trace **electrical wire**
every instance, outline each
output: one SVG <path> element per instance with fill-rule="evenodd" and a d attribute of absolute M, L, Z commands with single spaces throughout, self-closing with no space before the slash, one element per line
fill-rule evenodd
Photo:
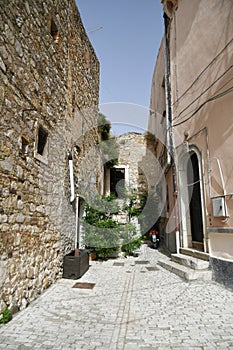
<path fill-rule="evenodd" d="M 214 63 L 217 59 L 227 48 L 229 46 L 233 43 L 233 37 L 224 47 L 212 60 L 200 73 L 195 79 L 191 85 L 184 91 L 174 103 L 174 104 L 180 100 L 194 85 L 199 79 L 206 70 Z"/>
<path fill-rule="evenodd" d="M 173 124 L 173 127 L 178 126 L 184 123 L 192 118 L 203 106 L 209 102 L 213 101 L 214 100 L 222 97 L 227 94 L 231 92 L 233 92 L 233 86 L 228 89 L 217 95 L 213 96 L 202 103 L 189 117 L 184 120 L 181 121 L 175 124 Z"/>
<path fill-rule="evenodd" d="M 188 105 L 178 114 L 179 115 L 175 117 L 174 120 L 179 118 L 183 112 L 184 112 L 194 103 L 202 96 L 212 87 L 214 86 L 216 82 L 217 82 L 226 74 L 233 68 L 233 65 L 232 65 L 222 74 L 211 84 L 198 96 Z"/>
<path fill-rule="evenodd" d="M 233 77 L 230 79 L 218 89 L 217 88 L 216 93 L 220 91 L 221 90 L 233 80 Z M 183 116 L 183 118 L 186 118 L 189 114 L 190 116 L 190 113 L 194 112 L 196 109 L 195 108 L 193 109 Z M 177 119 L 176 116 L 173 120 L 173 121 Z"/>
<path fill-rule="evenodd" d="M 200 180 L 196 180 L 198 181 L 185 185 L 188 187 L 193 186 L 198 183 L 200 183 Z"/>

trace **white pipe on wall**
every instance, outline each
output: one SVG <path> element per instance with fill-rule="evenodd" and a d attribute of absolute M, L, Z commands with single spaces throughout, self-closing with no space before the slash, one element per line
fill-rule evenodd
<path fill-rule="evenodd" d="M 67 155 L 69 168 L 70 178 L 70 203 L 72 203 L 74 201 L 75 197 L 74 183 L 73 166 L 73 161 L 71 153 L 68 151 L 67 150 Z"/>
<path fill-rule="evenodd" d="M 211 158 L 213 159 L 216 159 L 218 166 L 221 180 L 224 197 L 226 194 L 226 190 L 225 183 L 223 175 L 223 173 L 221 165 L 219 158 L 215 157 Z"/>
<path fill-rule="evenodd" d="M 76 198 L 76 228 L 75 232 L 76 230 L 75 239 L 75 248 L 74 246 L 75 250 L 77 248 L 79 248 L 79 242 L 80 244 L 79 239 L 79 195 L 77 195 Z"/>
<path fill-rule="evenodd" d="M 75 198 L 74 191 L 74 183 L 73 168 L 73 160 L 69 160 L 70 177 L 70 189 L 71 193 L 70 196 L 70 200 L 71 204 L 73 202 Z"/>

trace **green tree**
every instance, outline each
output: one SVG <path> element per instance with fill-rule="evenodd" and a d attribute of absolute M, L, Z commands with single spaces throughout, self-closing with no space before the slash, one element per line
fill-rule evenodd
<path fill-rule="evenodd" d="M 109 195 L 111 196 L 97 196 L 91 205 L 85 203 L 85 215 L 83 219 L 83 225 L 84 233 L 83 237 L 84 243 L 91 251 L 96 253 L 98 258 L 105 258 L 119 250 L 119 223 L 113 219 L 113 215 L 119 213 L 120 208 L 115 200 L 115 196 Z"/>
<path fill-rule="evenodd" d="M 110 136 L 111 124 L 109 120 L 101 113 L 99 113 L 98 118 L 98 131 L 100 135 L 102 141 L 104 141 L 109 140 Z"/>
<path fill-rule="evenodd" d="M 119 151 L 119 147 L 116 141 L 116 138 L 112 136 L 110 132 L 111 128 L 111 124 L 107 117 L 105 116 L 101 113 L 99 113 L 98 120 L 98 131 L 100 135 L 100 139 L 99 145 L 102 152 L 102 154 L 103 164 L 107 167 L 111 167 L 117 164 L 118 163 Z"/>

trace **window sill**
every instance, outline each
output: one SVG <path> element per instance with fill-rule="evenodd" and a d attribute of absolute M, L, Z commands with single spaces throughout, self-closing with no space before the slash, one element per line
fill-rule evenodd
<path fill-rule="evenodd" d="M 34 155 L 35 158 L 41 162 L 46 165 L 48 165 L 48 158 L 45 156 L 40 155 L 39 153 L 35 152 Z"/>

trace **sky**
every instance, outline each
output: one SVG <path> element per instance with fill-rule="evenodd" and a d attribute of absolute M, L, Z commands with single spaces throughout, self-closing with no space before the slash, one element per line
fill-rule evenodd
<path fill-rule="evenodd" d="M 122 130 L 115 130 L 116 133 L 122 133 L 128 131 L 134 131 L 143 132 L 147 129 L 150 99 L 151 82 L 157 55 L 163 34 L 163 17 L 162 6 L 159 0 L 76 0 L 77 5 L 85 28 L 100 63 L 100 111 L 110 119 L 112 126 Z"/>

